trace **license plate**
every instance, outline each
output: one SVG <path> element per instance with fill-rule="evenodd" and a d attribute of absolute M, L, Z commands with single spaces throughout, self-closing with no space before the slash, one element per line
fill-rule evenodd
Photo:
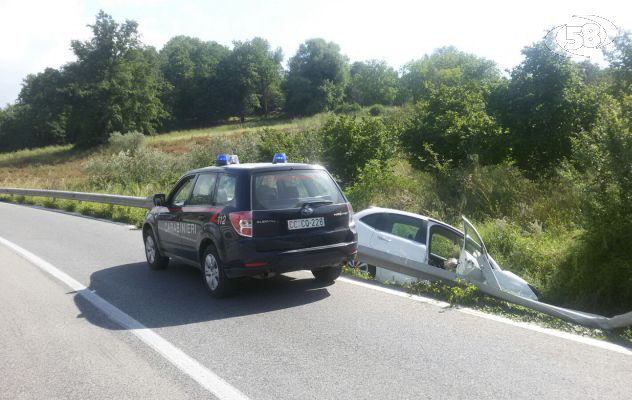
<path fill-rule="evenodd" d="M 299 219 L 291 220 L 287 221 L 289 230 L 305 229 L 308 228 L 324 227 L 325 223 L 324 222 L 324 217 L 318 217 L 314 218 Z"/>

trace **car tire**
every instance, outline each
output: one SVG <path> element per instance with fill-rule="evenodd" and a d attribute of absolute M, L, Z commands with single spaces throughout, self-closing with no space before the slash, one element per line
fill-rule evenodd
<path fill-rule="evenodd" d="M 216 298 L 221 298 L 226 296 L 231 292 L 232 286 L 231 280 L 226 276 L 224 266 L 216 252 L 214 246 L 210 245 L 206 247 L 201 260 L 201 264 L 203 275 L 203 281 L 210 295 Z"/>
<path fill-rule="evenodd" d="M 144 235 L 145 253 L 148 265 L 153 270 L 158 270 L 165 269 L 169 262 L 169 258 L 161 255 L 154 235 L 152 229 L 147 229 Z"/>
<path fill-rule="evenodd" d="M 340 275 L 342 271 L 342 266 L 338 266 L 336 267 L 327 267 L 318 269 L 314 269 L 311 271 L 316 280 L 322 282 L 334 282 Z"/>

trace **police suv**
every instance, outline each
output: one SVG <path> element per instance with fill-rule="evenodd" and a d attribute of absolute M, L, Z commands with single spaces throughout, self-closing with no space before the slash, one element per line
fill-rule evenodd
<path fill-rule="evenodd" d="M 326 169 L 317 165 L 288 163 L 285 154 L 275 154 L 272 163 L 240 164 L 236 155 L 219 154 L 215 166 L 190 171 L 180 178 L 169 195 L 159 194 L 154 196 L 154 206 L 145 218 L 143 233 L 147 262 L 152 269 L 166 268 L 170 258 L 202 268 L 205 285 L 213 296 L 221 297 L 229 293 L 232 279 L 247 276 L 265 276 L 299 270 L 310 270 L 317 280 L 332 282 L 340 275 L 343 264 L 353 259 L 357 251 L 357 238 L 351 205 Z"/>

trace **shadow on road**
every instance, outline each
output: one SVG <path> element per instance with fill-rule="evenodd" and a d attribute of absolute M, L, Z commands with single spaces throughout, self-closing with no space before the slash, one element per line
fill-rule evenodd
<path fill-rule="evenodd" d="M 304 305 L 322 300 L 330 296 L 325 284 L 312 279 L 297 279 L 284 275 L 267 280 L 245 279 L 237 281 L 234 295 L 224 299 L 213 299 L 207 292 L 202 280 L 202 273 L 193 267 L 172 263 L 165 271 L 150 271 L 145 262 L 115 266 L 92 273 L 89 289 L 137 320 L 149 328 L 175 326 L 263 313 Z M 81 312 L 81 316 L 96 325 L 109 329 L 124 329 L 104 319 L 84 297 L 75 293 L 74 301 Z"/>

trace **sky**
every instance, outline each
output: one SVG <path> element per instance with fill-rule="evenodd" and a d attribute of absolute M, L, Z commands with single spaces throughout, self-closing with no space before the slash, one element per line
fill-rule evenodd
<path fill-rule="evenodd" d="M 324 0 L 312 1 L 290 0 L 232 0 L 228 1 L 202 0 L 58 0 L 52 1 L 0 0 L 0 106 L 14 102 L 18 96 L 23 78 L 29 74 L 43 71 L 47 67 L 57 68 L 75 59 L 69 47 L 72 39 L 87 40 L 90 36 L 88 24 L 93 23 L 98 10 L 103 10 L 120 22 L 129 19 L 137 21 L 144 42 L 159 49 L 174 35 L 188 35 L 229 45 L 235 40 L 247 40 L 257 36 L 267 39 L 273 48 L 282 47 L 287 62 L 305 39 L 317 37 L 336 42 L 352 62 L 373 59 L 383 59 L 397 69 L 410 60 L 419 58 L 439 47 L 453 45 L 462 50 L 494 60 L 503 71 L 520 64 L 522 48 L 542 38 L 551 28 L 564 24 L 573 25 L 572 15 L 596 15 L 607 19 L 620 29 L 632 30 L 632 2 L 602 0 L 562 2 L 533 0 L 514 3 L 507 1 L 435 1 L 431 2 L 392 0 L 373 1 L 369 0 Z M 603 65 L 603 60 L 592 58 Z"/>

